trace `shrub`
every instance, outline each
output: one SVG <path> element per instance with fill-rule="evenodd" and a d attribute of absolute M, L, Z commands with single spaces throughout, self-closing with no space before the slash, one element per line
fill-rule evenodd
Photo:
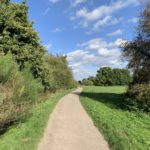
<path fill-rule="evenodd" d="M 18 66 L 15 62 L 10 55 L 4 56 L 6 55 L 0 54 L 0 91 L 0 130 L 2 126 L 3 127 L 4 124 L 7 124 L 18 117 L 17 113 L 18 114 L 19 114 L 18 112 L 19 106 L 17 101 L 20 94 L 19 94 L 21 89 L 22 89 L 23 82 L 23 78 L 21 74 L 18 70 Z"/>
<path fill-rule="evenodd" d="M 43 88 L 41 84 L 36 80 L 33 77 L 29 68 L 24 69 L 23 73 L 19 71 L 19 67 L 15 61 L 10 54 L 6 55 L 2 54 L 0 54 L 0 101 L 0 130 L 7 124 L 9 124 L 14 121 L 21 117 L 26 111 L 30 103 L 37 99 L 39 97 L 38 96 Z"/>
<path fill-rule="evenodd" d="M 146 83 L 148 84 L 140 84 L 132 85 L 129 87 L 126 96 L 127 94 L 127 97 L 124 102 L 124 104 L 128 109 L 133 110 L 139 111 L 150 112 L 150 83 Z"/>
<path fill-rule="evenodd" d="M 34 79 L 34 78 L 30 70 L 30 67 L 26 67 L 21 73 L 23 77 L 23 84 L 22 89 L 21 93 L 22 91 L 21 100 L 36 101 L 34 100 L 38 99 L 39 94 L 43 92 L 43 87 L 41 83 L 40 82 L 40 81 Z"/>
<path fill-rule="evenodd" d="M 51 76 L 50 85 L 53 85 L 52 89 L 67 89 L 75 87 L 77 84 L 73 78 L 72 72 L 71 70 L 68 66 L 68 64 L 66 56 L 59 56 L 47 55 L 46 58 L 46 62 L 48 66 L 49 70 L 51 70 L 50 74 Z"/>
<path fill-rule="evenodd" d="M 91 80 L 85 79 L 82 81 L 82 85 L 89 86 L 95 85 L 94 84 Z"/>

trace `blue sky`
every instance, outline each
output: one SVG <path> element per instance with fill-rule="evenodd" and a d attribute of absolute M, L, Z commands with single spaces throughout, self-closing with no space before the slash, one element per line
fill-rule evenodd
<path fill-rule="evenodd" d="M 29 17 L 31 21 L 35 21 L 34 27 L 39 34 L 42 43 L 47 49 L 49 53 L 56 54 L 67 55 L 68 62 L 73 71 L 74 76 L 78 80 L 86 77 L 95 75 L 97 70 L 101 67 L 107 66 L 114 67 L 126 67 L 126 62 L 122 61 L 121 52 L 119 48 L 121 44 L 127 40 L 131 40 L 135 37 L 136 29 L 138 21 L 138 16 L 141 9 L 141 5 L 140 0 L 35 0 L 27 0 L 27 4 L 29 7 Z M 23 0 L 11 0 L 14 2 L 20 2 Z"/>

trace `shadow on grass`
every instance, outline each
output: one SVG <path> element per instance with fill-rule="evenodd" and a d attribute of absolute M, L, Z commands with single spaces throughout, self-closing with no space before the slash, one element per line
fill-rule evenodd
<path fill-rule="evenodd" d="M 29 119 L 31 119 L 29 118 L 33 115 L 30 113 L 28 113 L 24 115 L 17 119 L 8 121 L 7 122 L 2 124 L 0 122 L 0 138 L 2 136 L 13 127 L 17 127 L 20 123 L 24 123 L 25 122 Z"/>
<path fill-rule="evenodd" d="M 109 108 L 118 109 L 123 109 L 123 104 L 122 104 L 125 97 L 125 95 L 123 94 L 107 93 L 96 93 L 86 92 L 82 92 L 81 95 L 81 97 L 87 97 L 95 101 L 96 101 L 106 104 L 104 105 L 111 107 Z"/>
<path fill-rule="evenodd" d="M 0 123 L 0 137 L 4 134 L 9 130 L 11 126 L 13 126 L 17 125 L 17 121 L 11 121 L 9 122 L 8 122 L 2 125 Z"/>

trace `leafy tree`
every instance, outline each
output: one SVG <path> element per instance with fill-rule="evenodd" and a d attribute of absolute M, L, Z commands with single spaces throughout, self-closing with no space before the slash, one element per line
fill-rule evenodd
<path fill-rule="evenodd" d="M 42 68 L 41 63 L 44 59 L 44 55 L 45 51 L 43 47 L 40 43 L 40 41 L 38 35 L 33 28 L 33 23 L 30 23 L 28 17 L 28 8 L 24 2 L 20 4 L 13 3 L 8 0 L 2 0 L 0 8 L 0 51 L 5 53 L 6 54 L 10 52 L 12 53 L 20 67 L 21 71 L 24 67 L 25 62 L 30 62 L 32 71 L 34 76 L 37 77 L 40 75 L 41 69 Z"/>
<path fill-rule="evenodd" d="M 16 120 L 26 113 L 27 108 L 35 101 L 39 98 L 40 94 L 43 93 L 43 89 L 53 92 L 58 89 L 71 88 L 77 85 L 74 79 L 71 70 L 68 66 L 67 60 L 65 56 L 60 56 L 46 55 L 45 48 L 41 45 L 38 34 L 35 31 L 33 27 L 33 23 L 29 22 L 28 15 L 28 8 L 26 5 L 25 1 L 19 4 L 11 2 L 8 0 L 1 0 L 0 3 L 0 131 L 7 123 L 7 125 Z"/>
<path fill-rule="evenodd" d="M 115 69 L 108 67 L 103 67 L 105 68 L 100 68 L 97 72 L 97 74 L 95 78 L 91 77 L 87 79 L 91 81 L 92 81 L 94 85 L 101 86 L 119 85 L 128 85 L 130 83 L 131 79 L 130 73 L 128 69 L 124 69 L 114 68 Z"/>
<path fill-rule="evenodd" d="M 98 86 L 102 86 L 107 85 L 105 86 L 110 85 L 114 85 L 113 76 L 112 77 L 113 72 L 111 68 L 109 67 L 103 67 L 105 68 L 101 68 L 97 71 L 96 80 L 96 85 Z"/>
<path fill-rule="evenodd" d="M 115 69 L 108 67 L 103 67 L 105 68 L 100 68 L 97 72 L 97 73 L 96 77 L 88 77 L 87 79 L 83 79 L 82 82 L 83 85 L 90 85 L 103 86 L 120 85 L 128 85 L 131 81 L 132 77 L 131 79 L 130 73 L 128 69 L 124 69 L 114 68 Z"/>
<path fill-rule="evenodd" d="M 91 76 L 87 78 L 89 79 L 88 80 L 92 82 L 93 86 L 95 83 L 95 77 Z"/>
<path fill-rule="evenodd" d="M 0 52 L 2 52 L 6 54 L 11 53 L 19 65 L 20 71 L 21 69 L 22 72 L 26 65 L 25 66 L 26 63 L 30 64 L 31 71 L 34 77 L 35 78 L 39 78 L 41 81 L 44 87 L 45 91 L 48 90 L 54 91 L 59 88 L 61 88 L 65 86 L 67 87 L 71 86 L 68 84 L 74 84 L 73 81 L 74 83 L 73 77 L 71 71 L 68 67 L 67 60 L 66 62 L 66 57 L 59 57 L 51 56 L 51 62 L 50 60 L 51 65 L 51 67 L 49 63 L 50 55 L 49 58 L 45 56 L 46 52 L 43 46 L 41 45 L 39 37 L 37 33 L 34 29 L 33 26 L 33 22 L 30 22 L 28 18 L 28 8 L 26 5 L 25 1 L 19 4 L 10 2 L 9 0 L 2 0 L 0 8 Z"/>
<path fill-rule="evenodd" d="M 82 81 L 82 85 L 89 86 L 90 86 L 94 85 L 93 81 L 92 81 L 88 79 L 83 79 Z"/>
<path fill-rule="evenodd" d="M 59 56 L 47 55 L 46 57 L 46 61 L 50 70 L 52 71 L 52 75 L 54 78 L 53 77 L 54 83 L 53 87 L 54 86 L 56 88 L 69 88 L 73 87 L 77 84 L 73 78 L 72 72 L 70 68 L 68 67 L 68 63 L 66 59 L 66 56 Z"/>
<path fill-rule="evenodd" d="M 114 85 L 128 85 L 130 83 L 131 79 L 130 73 L 128 69 L 123 69 L 115 68 L 111 71 L 113 71 L 113 75 L 112 73 L 113 78 L 114 82 L 113 80 Z"/>
<path fill-rule="evenodd" d="M 128 60 L 129 61 L 128 66 L 130 68 L 133 70 L 133 84 L 140 83 L 146 83 L 150 81 L 150 70 L 149 72 L 150 64 L 150 18 L 150 4 L 148 4 L 145 10 L 142 14 L 140 18 L 138 30 L 137 37 L 133 41 L 125 43 L 123 50 L 123 54 Z"/>
<path fill-rule="evenodd" d="M 127 108 L 136 110 L 140 110 L 149 112 L 150 110 L 150 87 L 149 89 L 150 85 L 150 3 L 148 3 L 144 11 L 141 15 L 139 21 L 138 31 L 137 36 L 134 40 L 125 44 L 123 50 L 123 54 L 128 60 L 129 61 L 128 66 L 133 72 L 133 81 L 130 85 L 127 92 L 127 99 L 125 99 L 124 103 Z"/>

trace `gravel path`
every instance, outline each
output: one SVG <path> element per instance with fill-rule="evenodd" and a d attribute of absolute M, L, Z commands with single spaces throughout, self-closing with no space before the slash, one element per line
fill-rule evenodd
<path fill-rule="evenodd" d="M 85 111 L 81 104 L 80 103 L 79 99 L 79 95 L 82 90 L 83 89 L 79 88 L 78 89 L 62 98 L 57 105 L 54 110 L 50 117 L 43 137 L 38 147 L 38 150 L 109 150 L 108 144 L 107 143 L 103 137 L 99 132 L 95 126 L 94 126 L 92 121 Z"/>

